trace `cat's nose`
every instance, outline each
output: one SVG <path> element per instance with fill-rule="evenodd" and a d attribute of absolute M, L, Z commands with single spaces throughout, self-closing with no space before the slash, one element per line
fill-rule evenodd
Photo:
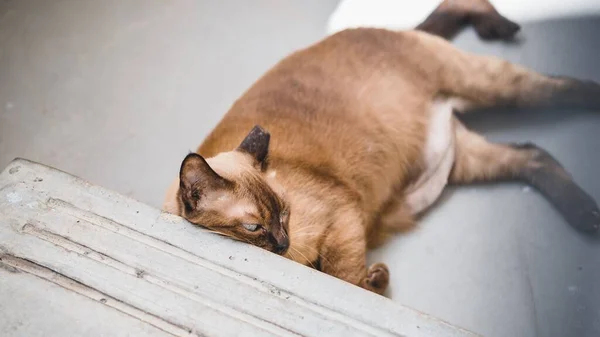
<path fill-rule="evenodd" d="M 272 234 L 270 236 L 270 240 L 273 245 L 273 252 L 277 254 L 282 254 L 286 252 L 289 247 L 289 240 L 286 235 L 276 236 Z"/>
<path fill-rule="evenodd" d="M 280 242 L 276 244 L 274 249 L 274 253 L 278 254 L 282 254 L 286 252 L 289 247 L 289 241 L 287 240 L 283 241 L 285 242 Z"/>
<path fill-rule="evenodd" d="M 269 234 L 269 240 L 271 243 L 273 248 L 272 249 L 273 252 L 280 255 L 286 252 L 289 247 L 290 242 L 286 232 L 282 227 L 274 227 Z"/>

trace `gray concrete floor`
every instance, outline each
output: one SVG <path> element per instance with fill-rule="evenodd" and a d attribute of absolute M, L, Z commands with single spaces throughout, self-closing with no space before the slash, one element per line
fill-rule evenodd
<path fill-rule="evenodd" d="M 176 173 L 182 156 L 195 148 L 233 102 L 260 74 L 288 53 L 324 37 L 327 18 L 337 4 L 334 0 L 272 1 L 159 1 L 0 0 L 0 168 L 18 156 L 56 167 L 149 204 L 159 207 L 167 186 Z M 536 193 L 515 185 L 451 189 L 415 233 L 401 237 L 371 254 L 371 260 L 388 262 L 393 277 L 390 294 L 394 300 L 488 336 L 600 336 L 600 245 L 572 231 Z M 600 201 L 600 180 L 596 179 L 600 158 L 600 116 L 593 113 L 566 111 L 559 112 L 474 115 L 469 124 L 497 141 L 536 141 L 560 159 L 590 194 Z M 525 25 L 523 45 L 484 44 L 468 31 L 455 43 L 468 50 L 495 54 L 544 72 L 583 77 L 600 81 L 600 41 L 594 33 L 600 28 L 599 18 Z"/>
<path fill-rule="evenodd" d="M 166 188 L 177 172 L 182 156 L 196 147 L 234 101 L 266 70 L 285 55 L 324 36 L 327 19 L 338 2 L 334 0 L 281 1 L 263 0 L 244 1 L 226 0 L 213 1 L 111 0 L 102 1 L 0 0 L 0 167 L 5 167 L 15 156 L 23 157 L 56 167 L 154 206 L 160 206 Z"/>

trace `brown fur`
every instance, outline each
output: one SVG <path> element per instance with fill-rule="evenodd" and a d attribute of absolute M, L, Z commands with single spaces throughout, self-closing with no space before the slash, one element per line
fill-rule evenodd
<path fill-rule="evenodd" d="M 382 263 L 366 268 L 366 249 L 382 242 L 388 234 L 413 227 L 415 214 L 405 204 L 407 190 L 423 173 L 426 166 L 424 156 L 432 103 L 437 98 L 451 98 L 457 102 L 453 107 L 462 112 L 493 106 L 560 106 L 599 107 L 600 86 L 571 79 L 548 77 L 496 58 L 474 55 L 458 50 L 439 36 L 448 37 L 465 24 L 474 23 L 480 34 L 493 30 L 492 38 L 512 38 L 518 29 L 517 25 L 500 16 L 486 0 L 455 0 L 453 5 L 446 1 L 415 31 L 396 32 L 380 29 L 351 29 L 340 32 L 287 57 L 265 74 L 236 102 L 198 149 L 198 155 L 190 155 L 184 161 L 180 175 L 167 194 L 164 209 L 228 236 L 283 254 L 289 258 L 380 294 L 387 288 L 389 272 Z M 459 183 L 519 179 L 534 185 L 555 204 L 571 224 L 583 230 L 596 231 L 599 221 L 595 202 L 573 182 L 559 164 L 542 150 L 534 146 L 490 144 L 480 136 L 468 130 L 454 117 L 453 126 L 456 152 L 450 182 Z M 579 203 L 566 202 L 556 190 L 569 186 Z M 257 231 L 246 231 L 243 224 L 261 224 Z M 448 20 L 447 13 L 452 13 L 459 21 Z M 260 136 L 270 133 L 270 141 Z"/>

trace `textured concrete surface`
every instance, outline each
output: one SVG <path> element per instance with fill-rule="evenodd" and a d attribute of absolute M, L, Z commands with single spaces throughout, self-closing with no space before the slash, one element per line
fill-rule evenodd
<path fill-rule="evenodd" d="M 57 337 L 83 336 L 280 337 L 363 337 L 424 337 L 433 336 L 456 337 L 476 337 L 473 333 L 452 326 L 435 318 L 397 304 L 380 296 L 261 249 L 192 226 L 182 219 L 51 168 L 24 160 L 14 160 L 0 175 L 0 313 L 0 337 L 39 336 Z M 45 309 L 50 314 L 38 314 Z"/>
<path fill-rule="evenodd" d="M 11 1 L 0 2 L 0 166 L 4 167 L 13 157 L 20 156 L 51 165 L 157 207 L 187 150 L 194 149 L 234 100 L 265 70 L 288 52 L 311 43 L 324 35 L 327 18 L 335 6 L 335 1 L 178 1 Z M 600 336 L 600 244 L 573 232 L 535 192 L 516 185 L 459 188 L 448 192 L 435 209 L 426 216 L 416 233 L 400 237 L 371 255 L 371 260 L 388 262 L 392 275 L 391 297 L 397 301 L 487 336 Z M 471 116 L 468 124 L 497 141 L 535 141 L 556 156 L 590 194 L 600 201 L 600 183 L 598 179 L 600 115 L 596 112 L 548 111 L 539 113 L 516 112 Z M 521 45 L 483 44 L 468 30 L 455 43 L 474 52 L 495 54 L 544 72 L 583 77 L 600 81 L 600 40 L 595 34 L 600 28 L 600 19 L 589 18 L 524 25 Z"/>

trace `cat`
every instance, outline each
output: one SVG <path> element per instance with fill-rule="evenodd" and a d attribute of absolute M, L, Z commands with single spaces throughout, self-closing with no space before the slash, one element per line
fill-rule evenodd
<path fill-rule="evenodd" d="M 600 109 L 600 84 L 570 78 L 546 76 L 497 58 L 466 53 L 451 45 L 448 39 L 465 26 L 471 23 L 481 38 L 510 40 L 520 29 L 519 25 L 500 15 L 487 0 L 445 0 L 415 30 L 397 31 L 375 28 L 353 28 L 336 33 L 281 60 L 240 97 L 195 152 L 187 155 L 181 164 L 179 174 L 167 192 L 163 209 L 220 234 L 260 247 L 376 293 L 383 294 L 389 284 L 389 270 L 382 262 L 366 267 L 366 250 L 381 244 L 392 234 L 415 226 L 416 219 L 434 203 L 446 185 L 513 180 L 524 182 L 534 187 L 552 203 L 568 223 L 582 232 L 596 233 L 600 224 L 600 213 L 596 202 L 574 182 L 567 171 L 547 152 L 534 144 L 494 144 L 465 127 L 455 115 L 492 107 L 573 107 L 587 109 Z"/>

